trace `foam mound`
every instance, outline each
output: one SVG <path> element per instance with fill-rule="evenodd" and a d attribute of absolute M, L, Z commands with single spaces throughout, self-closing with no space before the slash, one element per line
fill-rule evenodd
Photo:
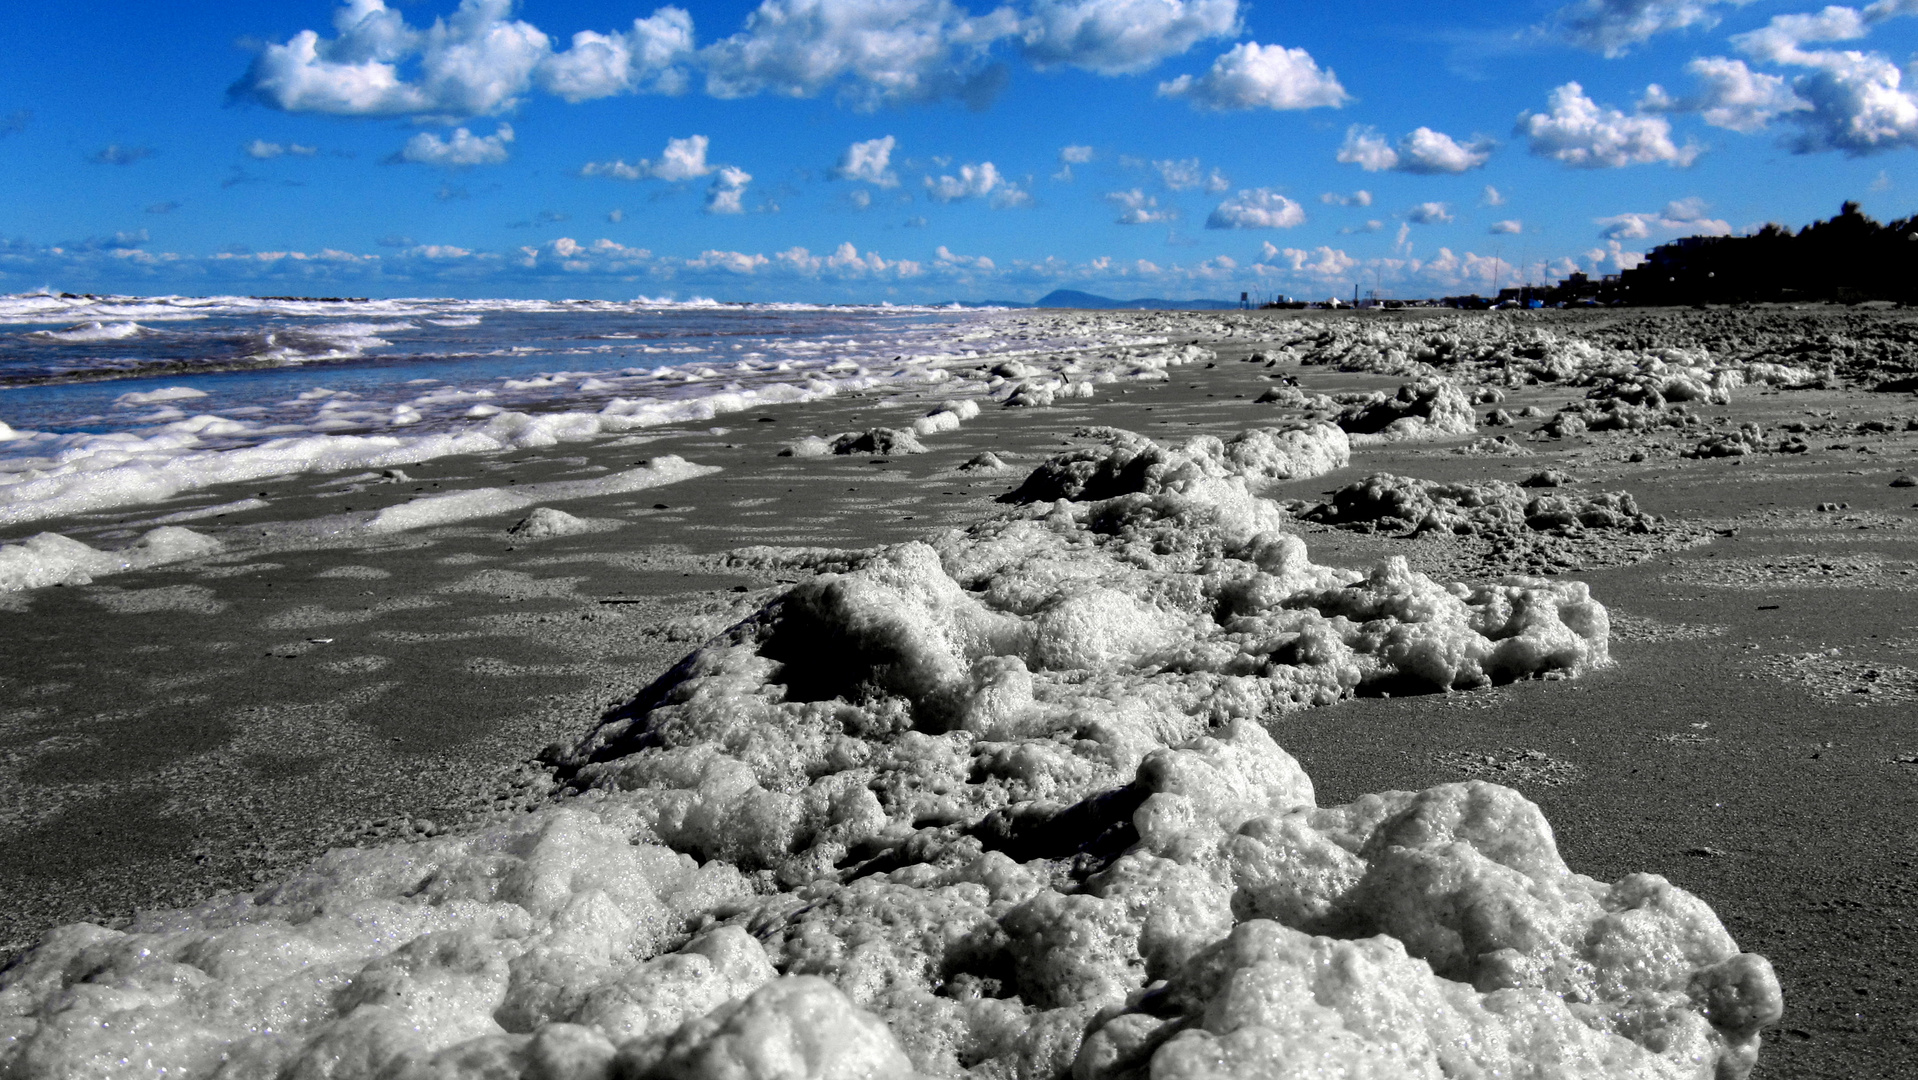
<path fill-rule="evenodd" d="M 1028 504 L 959 532 L 866 552 L 816 552 L 819 572 L 691 654 L 573 747 L 550 755 L 572 794 L 556 806 L 457 836 L 330 854 L 287 883 L 186 911 L 144 914 L 125 932 L 84 925 L 57 930 L 0 977 L 0 1076 L 395 1078 L 477 1075 L 552 1078 L 988 1077 L 1093 1080 L 1259 1076 L 1743 1077 L 1782 1005 L 1769 964 L 1739 949 L 1703 902 L 1651 874 L 1605 884 L 1569 870 L 1539 809 L 1512 790 L 1476 781 L 1319 807 L 1310 777 L 1272 738 L 1289 711 L 1371 690 L 1435 690 L 1538 675 L 1573 676 L 1607 663 L 1608 615 L 1580 583 L 1526 578 L 1443 586 L 1392 560 L 1367 573 L 1315 565 L 1276 505 L 1252 493 L 1262 469 L 1226 470 L 1209 451 L 1170 464 L 1139 490 Z"/>
<path fill-rule="evenodd" d="M 1102 439 L 1101 444 L 1054 456 L 1041 465 L 1005 500 L 1015 502 L 1100 499 L 1129 494 L 1155 494 L 1231 480 L 1249 484 L 1255 491 L 1275 482 L 1321 475 L 1350 463 L 1350 443 L 1344 431 L 1328 423 L 1282 428 L 1253 428 L 1224 441 L 1214 436 L 1198 436 L 1178 447 L 1167 447 L 1135 433 L 1108 428 L 1082 428 L 1075 435 Z"/>
<path fill-rule="evenodd" d="M 1471 398 L 1455 383 L 1446 380 L 1429 379 L 1402 385 L 1394 395 L 1370 394 L 1342 409 L 1336 417 L 1337 424 L 1350 434 L 1367 437 L 1369 441 L 1393 442 L 1436 438 L 1452 435 L 1470 434 L 1476 430 L 1478 418 Z"/>
<path fill-rule="evenodd" d="M 522 540 L 538 540 L 594 533 L 615 527 L 616 523 L 584 518 L 549 507 L 540 506 L 534 508 L 523 518 L 507 530 L 509 535 Z"/>
<path fill-rule="evenodd" d="M 1330 500 L 1302 512 L 1303 519 L 1361 530 L 1440 531 L 1463 535 L 1519 535 L 1529 531 L 1571 536 L 1587 530 L 1617 530 L 1636 533 L 1653 532 L 1660 523 L 1640 510 L 1633 496 L 1625 492 L 1597 493 L 1589 495 L 1535 494 L 1526 488 L 1547 486 L 1537 481 L 1544 473 L 1529 477 L 1524 485 L 1499 480 L 1439 482 L 1381 473 L 1338 489 Z M 1554 486 L 1563 481 L 1562 474 L 1548 477 Z"/>
<path fill-rule="evenodd" d="M 779 456 L 812 457 L 859 455 L 893 456 L 926 453 L 927 449 L 913 431 L 879 427 L 863 432 L 847 432 L 830 437 L 808 436 L 779 451 Z M 939 415 L 953 416 L 951 412 L 942 411 Z"/>
<path fill-rule="evenodd" d="M 42 532 L 19 543 L 0 545 L 0 592 L 18 591 L 62 584 L 84 585 L 99 577 L 203 557 L 221 551 L 220 541 L 179 526 L 161 526 L 146 533 L 131 545 L 117 550 L 99 550 L 85 543 L 54 532 Z"/>

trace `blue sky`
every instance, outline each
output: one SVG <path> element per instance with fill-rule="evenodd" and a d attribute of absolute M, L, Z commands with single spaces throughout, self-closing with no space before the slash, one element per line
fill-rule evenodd
<path fill-rule="evenodd" d="M 5 16 L 9 56 L 0 76 L 0 291 L 630 297 L 909 302 L 1038 296 L 1059 286 L 1123 296 L 1349 295 L 1355 283 L 1403 297 L 1476 290 L 1578 270 L 1613 272 L 1665 239 L 1827 217 L 1850 197 L 1884 220 L 1918 209 L 1918 0 L 1835 8 L 1764 0 L 1604 0 L 1496 5 L 1435 2 L 1328 6 L 1212 0 L 776 0 L 667 6 L 540 0 L 290 0 L 278 3 L 22 5 Z"/>

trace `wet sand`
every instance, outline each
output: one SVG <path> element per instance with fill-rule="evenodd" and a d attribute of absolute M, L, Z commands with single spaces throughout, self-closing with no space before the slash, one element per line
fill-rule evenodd
<path fill-rule="evenodd" d="M 1035 408 L 994 407 L 910 457 L 776 457 L 798 437 L 909 424 L 936 400 L 868 394 L 729 415 L 711 424 L 495 459 L 447 458 L 404 469 L 405 478 L 310 476 L 204 490 L 157 507 L 36 524 L 101 546 L 147 518 L 256 497 L 268 506 L 199 523 L 223 529 L 397 505 L 422 493 L 603 475 L 669 453 L 722 471 L 657 489 L 550 504 L 613 525 L 593 534 L 531 541 L 508 534 L 521 513 L 326 547 L 245 552 L 7 597 L 0 683 L 0 954 L 24 948 L 46 927 L 78 920 L 122 923 L 135 909 L 175 905 L 264 882 L 332 846 L 434 832 L 541 802 L 552 786 L 535 757 L 546 744 L 573 740 L 710 634 L 744 616 L 794 577 L 774 561 L 731 558 L 743 545 L 867 547 L 976 521 L 1046 455 L 1083 442 L 1076 429 L 1105 424 L 1168 441 L 1282 422 L 1297 414 L 1254 400 L 1282 373 L 1311 393 L 1395 388 L 1402 378 L 1245 362 L 1251 341 L 1222 346 L 1216 365 L 1173 368 L 1169 383 L 1102 385 L 1094 398 Z M 1308 500 L 1376 471 L 1440 480 L 1522 477 L 1550 465 L 1573 474 L 1577 490 L 1620 490 L 1692 531 L 1634 564 L 1553 568 L 1587 582 L 1614 614 L 1613 668 L 1581 678 L 1415 698 L 1363 699 L 1278 717 L 1272 731 L 1316 780 L 1322 803 L 1477 776 L 1512 785 L 1542 806 L 1573 869 L 1607 880 L 1638 869 L 1662 874 L 1708 901 L 1744 948 L 1770 956 L 1786 991 L 1787 1017 L 1768 1037 L 1757 1076 L 1891 1076 L 1918 1059 L 1911 871 L 1918 844 L 1918 489 L 1891 487 L 1894 475 L 1918 469 L 1918 431 L 1812 436 L 1808 454 L 1692 460 L 1659 449 L 1671 436 L 1612 433 L 1526 441 L 1527 425 L 1478 432 L 1511 434 L 1529 457 L 1457 454 L 1473 437 L 1357 449 L 1349 469 L 1272 490 L 1272 498 Z M 1484 575 L 1500 558 L 1450 538 L 1365 535 L 1300 523 L 1315 562 L 1361 566 L 1395 553 L 1440 576 Z M 1918 413 L 1912 394 L 1747 389 L 1699 414 L 1775 426 L 1828 410 L 1845 425 Z M 1514 392 L 1502 407 L 1555 407 L 1577 392 L 1545 385 Z M 958 466 L 989 449 L 1012 465 L 1005 472 L 963 473 Z"/>

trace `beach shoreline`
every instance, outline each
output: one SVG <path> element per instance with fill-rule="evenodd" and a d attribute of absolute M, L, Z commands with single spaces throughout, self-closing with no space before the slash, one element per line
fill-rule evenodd
<path fill-rule="evenodd" d="M 372 515 L 455 490 L 545 487 L 633 473 L 675 458 L 717 471 L 531 504 L 421 528 L 271 543 L 0 597 L 11 641 L 4 669 L 7 797 L 0 810 L 0 952 L 18 952 L 51 926 L 82 920 L 122 926 L 138 909 L 183 906 L 278 879 L 331 847 L 447 834 L 543 806 L 561 789 L 537 756 L 578 739 L 695 647 L 801 579 L 786 563 L 734 557 L 742 547 L 863 549 L 909 541 L 1001 512 L 999 499 L 1048 456 L 1121 428 L 1167 443 L 1294 421 L 1298 408 L 1258 398 L 1279 385 L 1315 395 L 1397 390 L 1407 375 L 1250 358 L 1298 315 L 1257 313 L 1189 320 L 1241 328 L 1230 339 L 1162 331 L 1170 346 L 1194 342 L 1208 357 L 1021 409 L 986 397 L 981 414 L 919 437 L 927 452 L 778 456 L 803 439 L 883 428 L 906 431 L 941 404 L 943 390 L 875 387 L 604 438 L 336 476 L 318 473 L 205 487 L 168 503 L 34 523 L 84 542 L 198 508 L 237 507 L 196 524 L 234 539 L 255 524 Z M 1584 491 L 1624 491 L 1675 526 L 1613 562 L 1565 543 L 1516 555 L 1454 536 L 1295 523 L 1315 563 L 1364 568 L 1395 554 L 1444 581 L 1541 571 L 1586 582 L 1613 613 L 1613 666 L 1586 676 L 1419 697 L 1367 697 L 1278 715 L 1269 729 L 1317 782 L 1322 804 L 1476 777 L 1511 785 L 1543 808 L 1573 869 L 1607 880 L 1638 870 L 1660 873 L 1710 903 L 1744 949 L 1769 955 L 1785 988 L 1786 1020 L 1766 1035 L 1756 1076 L 1887 1075 L 1912 1054 L 1912 943 L 1897 936 L 1910 911 L 1912 703 L 1895 673 L 1912 667 L 1918 535 L 1913 489 L 1891 484 L 1918 465 L 1911 394 L 1755 386 L 1697 405 L 1698 431 L 1624 431 L 1525 438 L 1531 424 L 1355 447 L 1350 466 L 1269 487 L 1266 497 L 1303 506 L 1377 472 L 1444 482 L 1519 479 L 1560 468 Z M 1698 438 L 1753 422 L 1769 433 L 1826 413 L 1842 424 L 1800 452 L 1685 458 Z M 1555 409 L 1579 392 L 1547 383 L 1515 386 L 1476 410 Z M 587 522 L 570 536 L 513 534 L 535 504 Z M 1099 315 L 1171 328 L 1176 317 Z M 985 452 L 1007 468 L 966 471 Z M 1307 325 L 1346 325 L 1351 316 L 1311 316 Z M 1579 330 L 1572 316 L 1527 324 Z M 1517 452 L 1480 443 L 1502 433 Z"/>

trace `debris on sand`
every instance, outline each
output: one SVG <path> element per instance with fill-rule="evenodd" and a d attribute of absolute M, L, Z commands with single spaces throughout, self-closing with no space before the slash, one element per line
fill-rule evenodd
<path fill-rule="evenodd" d="M 1517 442 L 1507 435 L 1497 435 L 1478 439 L 1466 445 L 1453 448 L 1452 453 L 1465 456 L 1486 457 L 1526 457 L 1535 456 L 1533 451 Z"/>
<path fill-rule="evenodd" d="M 1918 671 L 1902 665 L 1848 657 L 1840 649 L 1831 648 L 1804 653 L 1769 657 L 1759 662 L 1760 669 L 1777 678 L 1797 684 L 1824 700 L 1859 705 L 1910 704 L 1918 701 Z"/>
<path fill-rule="evenodd" d="M 1577 766 L 1538 750 L 1514 747 L 1507 747 L 1493 752 L 1443 751 L 1433 756 L 1434 764 L 1469 776 L 1492 780 L 1503 784 L 1545 787 L 1558 786 L 1578 780 L 1582 774 Z"/>

